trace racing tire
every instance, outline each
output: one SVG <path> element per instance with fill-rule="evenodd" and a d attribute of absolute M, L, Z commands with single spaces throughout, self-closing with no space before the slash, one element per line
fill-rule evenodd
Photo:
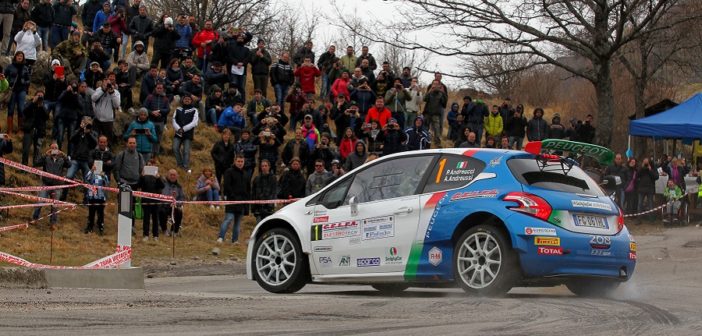
<path fill-rule="evenodd" d="M 392 283 L 394 284 L 376 284 L 372 285 L 373 288 L 380 292 L 384 294 L 394 295 L 402 293 L 404 291 L 409 288 L 409 285 L 403 284 L 396 284 Z"/>
<path fill-rule="evenodd" d="M 574 294 L 581 297 L 606 297 L 612 294 L 617 289 L 621 282 L 615 280 L 593 279 L 574 279 L 565 283 L 566 287 Z"/>
<path fill-rule="evenodd" d="M 461 235 L 454 248 L 454 255 L 453 260 L 455 279 L 458 285 L 467 293 L 480 296 L 502 296 L 518 283 L 521 273 L 517 254 L 512 248 L 503 230 L 495 226 L 489 225 L 478 225 L 470 229 Z"/>
<path fill-rule="evenodd" d="M 265 232 L 256 239 L 253 250 L 253 256 L 251 261 L 253 273 L 258 284 L 267 291 L 274 293 L 293 293 L 298 291 L 304 287 L 310 279 L 309 266 L 307 257 L 303 252 L 298 239 L 296 235 L 287 229 L 281 228 L 274 228 Z"/>

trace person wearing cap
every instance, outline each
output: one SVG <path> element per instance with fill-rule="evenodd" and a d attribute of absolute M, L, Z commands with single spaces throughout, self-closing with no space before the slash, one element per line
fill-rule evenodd
<path fill-rule="evenodd" d="M 73 0 L 59 0 L 54 3 L 52 7 L 54 12 L 54 18 L 50 36 L 50 45 L 52 49 L 56 48 L 61 43 L 69 38 L 69 34 L 71 30 L 73 19 L 78 12 L 73 4 Z"/>
<path fill-rule="evenodd" d="M 71 34 L 70 39 L 64 40 L 53 47 L 52 52 L 52 57 L 61 60 L 61 64 L 65 66 L 67 72 L 72 73 L 79 78 L 81 72 L 85 66 L 87 61 L 87 55 L 88 53 L 84 45 L 80 42 L 81 36 L 80 31 L 74 30 Z"/>
<path fill-rule="evenodd" d="M 132 40 L 132 47 L 138 41 L 143 42 L 145 47 L 144 51 L 147 52 L 148 50 L 148 44 L 149 38 L 153 32 L 154 28 L 152 19 L 148 17 L 146 8 L 143 4 L 139 6 L 138 15 L 131 18 L 129 23 L 128 28 L 130 32 Z"/>
<path fill-rule="evenodd" d="M 84 74 L 86 82 L 90 88 L 94 89 L 98 87 L 100 82 L 102 82 L 106 77 L 100 65 L 97 61 L 92 61 L 89 65 L 88 70 Z M 96 44 L 100 44 L 97 41 Z"/>
<path fill-rule="evenodd" d="M 391 111 L 385 107 L 385 99 L 382 97 L 377 97 L 375 103 L 375 105 L 369 109 L 367 114 L 365 118 L 365 122 L 368 123 L 372 120 L 376 120 L 381 128 L 385 128 L 389 120 L 392 116 Z"/>
<path fill-rule="evenodd" d="M 552 122 L 548 130 L 548 138 L 553 139 L 565 139 L 567 130 L 565 126 L 561 124 L 561 118 L 559 113 L 555 113 L 552 119 Z"/>
<path fill-rule="evenodd" d="M 133 83 L 136 83 L 137 78 L 141 77 L 150 70 L 150 62 L 146 53 L 144 43 L 140 41 L 137 41 L 132 48 L 133 49 L 127 56 L 126 60 L 128 64 L 130 69 L 133 73 L 132 75 Z"/>
<path fill-rule="evenodd" d="M 172 125 L 174 130 L 173 151 L 175 154 L 176 162 L 179 167 L 185 170 L 189 169 L 191 144 L 194 137 L 194 130 L 199 122 L 198 114 L 198 109 L 195 107 L 193 99 L 187 95 L 181 97 L 181 106 L 177 108 L 173 116 Z"/>
<path fill-rule="evenodd" d="M 253 79 L 254 89 L 255 91 L 257 89 L 261 91 L 263 96 L 267 96 L 268 80 L 269 67 L 271 66 L 272 62 L 271 55 L 265 47 L 265 41 L 262 39 L 258 39 L 257 48 L 251 51 L 251 70 Z"/>
<path fill-rule="evenodd" d="M 310 114 L 306 114 L 304 117 L 302 126 L 300 128 L 307 143 L 308 147 L 311 152 L 315 147 L 319 140 L 320 134 L 316 126 L 313 121 L 313 116 Z"/>
<path fill-rule="evenodd" d="M 330 183 L 337 179 L 345 174 L 344 170 L 342 167 L 341 162 L 337 159 L 333 159 L 331 163 L 331 169 L 330 171 L 332 175 L 332 179 L 328 182 Z"/>
<path fill-rule="evenodd" d="M 485 133 L 486 137 L 494 138 L 501 137 L 502 133 L 504 129 L 504 123 L 502 117 L 499 113 L 499 108 L 497 105 L 493 105 L 489 116 L 485 117 L 484 119 Z"/>
<path fill-rule="evenodd" d="M 285 113 L 285 99 L 288 95 L 288 91 L 295 81 L 293 69 L 290 63 L 290 58 L 289 53 L 283 52 L 278 59 L 278 61 L 271 66 L 269 72 L 270 81 L 275 93 L 276 101 L 281 108 L 281 113 Z"/>
<path fill-rule="evenodd" d="M 178 55 L 173 53 L 176 46 L 176 41 L 180 40 L 180 35 L 174 26 L 173 18 L 166 16 L 156 24 L 151 35 L 154 39 L 154 43 L 153 45 L 154 49 L 152 57 L 151 64 L 155 64 L 161 68 L 165 68 L 169 66 L 171 59 L 175 58 L 179 61 Z"/>
<path fill-rule="evenodd" d="M 350 99 L 350 94 L 349 90 L 350 82 L 350 75 L 348 70 L 342 70 L 341 77 L 335 80 L 331 87 L 331 92 L 332 98 L 336 98 L 340 96 L 346 99 Z"/>
<path fill-rule="evenodd" d="M 103 51 L 107 59 L 103 61 L 101 60 L 94 59 L 90 55 L 91 60 L 96 60 L 100 62 L 103 69 L 108 70 L 111 64 L 110 60 L 112 59 L 116 49 L 118 49 L 122 42 L 122 38 L 121 35 L 117 35 L 112 29 L 110 23 L 106 21 L 102 24 L 101 28 L 93 32 L 93 36 L 92 37 L 93 41 L 99 41 L 101 45 Z"/>
<path fill-rule="evenodd" d="M 53 23 L 54 15 L 51 0 L 40 0 L 39 3 L 34 6 L 30 12 L 31 20 L 35 22 L 37 27 L 38 34 L 40 35 L 42 42 L 42 50 L 48 51 L 49 41 L 49 32 Z"/>
<path fill-rule="evenodd" d="M 277 196 L 281 199 L 302 198 L 306 194 L 305 190 L 307 182 L 302 172 L 302 166 L 299 158 L 292 158 L 289 163 L 289 167 L 281 176 L 279 182 L 280 190 Z"/>

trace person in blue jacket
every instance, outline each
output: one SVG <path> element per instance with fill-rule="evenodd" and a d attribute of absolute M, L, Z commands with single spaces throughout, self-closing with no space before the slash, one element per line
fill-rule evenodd
<path fill-rule="evenodd" d="M 122 137 L 126 140 L 131 136 L 135 137 L 137 141 L 137 151 L 141 154 L 145 161 L 147 161 L 151 158 L 153 150 L 153 144 L 159 143 L 158 142 L 154 125 L 149 119 L 149 114 L 147 109 L 142 107 L 139 110 L 137 119 L 132 122 Z"/>

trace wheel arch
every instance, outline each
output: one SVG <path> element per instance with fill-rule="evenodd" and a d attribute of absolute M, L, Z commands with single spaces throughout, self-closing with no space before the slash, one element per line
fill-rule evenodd
<path fill-rule="evenodd" d="M 452 246 L 454 246 L 463 233 L 467 231 L 471 228 L 481 224 L 485 224 L 497 227 L 502 231 L 509 241 L 510 246 L 514 247 L 511 234 L 504 220 L 492 213 L 485 211 L 477 211 L 465 217 L 456 227 L 451 237 Z"/>

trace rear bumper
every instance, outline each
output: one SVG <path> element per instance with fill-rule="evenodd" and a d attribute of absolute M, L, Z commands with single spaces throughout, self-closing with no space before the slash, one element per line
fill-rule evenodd
<path fill-rule="evenodd" d="M 544 222 L 526 215 L 516 213 L 508 219 L 513 246 L 519 254 L 522 269 L 524 274 L 527 278 L 538 277 L 601 277 L 612 278 L 624 281 L 630 279 L 634 272 L 636 263 L 636 246 L 631 244 L 631 237 L 626 228 L 616 235 L 608 236 L 602 236 L 570 232 L 557 226 Z"/>

